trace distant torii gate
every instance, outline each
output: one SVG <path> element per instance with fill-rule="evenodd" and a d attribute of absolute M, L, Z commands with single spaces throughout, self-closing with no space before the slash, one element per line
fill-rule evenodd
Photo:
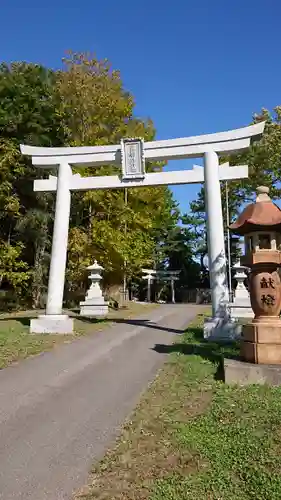
<path fill-rule="evenodd" d="M 225 180 L 248 178 L 248 166 L 230 167 L 228 163 L 219 167 L 219 155 L 224 155 L 248 148 L 252 138 L 260 136 L 264 131 L 264 122 L 243 128 L 226 132 L 183 138 L 146 142 L 136 139 L 125 139 L 118 145 L 86 147 L 73 147 L 45 148 L 21 145 L 21 153 L 32 157 L 33 166 L 47 168 L 56 168 L 59 175 L 34 181 L 34 191 L 48 192 L 56 191 L 56 204 L 46 313 L 31 321 L 31 331 L 35 333 L 71 333 L 73 329 L 73 319 L 62 313 L 71 199 L 71 191 L 80 190 L 106 189 L 199 183 L 205 182 L 210 281 L 212 292 L 212 319 L 206 326 L 208 335 L 222 336 L 229 331 L 227 304 L 228 300 L 222 207 L 221 202 L 220 181 Z M 203 157 L 205 168 L 196 166 L 191 170 L 145 173 L 145 161 L 181 159 Z M 109 165 L 109 163 L 123 167 L 123 176 L 82 177 L 78 174 L 73 174 L 71 167 Z"/>

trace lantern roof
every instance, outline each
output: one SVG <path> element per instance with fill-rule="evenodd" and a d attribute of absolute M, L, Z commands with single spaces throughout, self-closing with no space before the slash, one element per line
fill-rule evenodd
<path fill-rule="evenodd" d="M 281 231 L 281 209 L 273 202 L 269 196 L 269 188 L 265 186 L 261 186 L 257 188 L 257 197 L 255 202 L 248 205 L 239 216 L 235 222 L 230 225 L 230 229 L 236 234 L 243 235 L 253 232 L 271 230 Z"/>

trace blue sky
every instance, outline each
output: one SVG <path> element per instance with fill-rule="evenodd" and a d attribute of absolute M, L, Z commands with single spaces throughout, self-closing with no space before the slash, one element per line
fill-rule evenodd
<path fill-rule="evenodd" d="M 99 58 L 107 57 L 116 69 L 120 69 L 125 86 L 135 97 L 137 114 L 143 117 L 152 117 L 157 130 L 157 137 L 161 139 L 215 132 L 247 125 L 251 120 L 253 113 L 265 107 L 270 109 L 281 103 L 281 53 L 280 30 L 281 0 L 175 0 L 171 2 L 167 0 L 143 0 L 139 2 L 126 0 L 79 0 L 49 0 L 45 3 L 35 0 L 1 0 L 0 54 L 3 61 L 24 60 L 40 63 L 55 68 L 60 66 L 61 59 L 67 50 L 95 52 Z M 173 189 L 183 211 L 188 209 L 189 203 L 196 195 L 198 187 L 191 185 L 178 187 Z M 184 168 L 187 164 L 182 161 L 176 163 L 177 168 Z M 169 168 L 175 168 L 174 162 Z"/>

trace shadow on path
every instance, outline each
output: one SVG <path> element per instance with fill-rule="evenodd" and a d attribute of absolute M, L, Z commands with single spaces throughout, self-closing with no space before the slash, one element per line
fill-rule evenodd
<path fill-rule="evenodd" d="M 148 319 L 132 319 L 110 318 L 107 320 L 94 320 L 90 318 L 86 317 L 79 317 L 79 320 L 84 322 L 91 323 L 95 323 L 104 321 L 108 321 L 113 323 L 116 324 L 123 324 L 138 327 L 149 328 L 157 330 L 165 331 L 170 332 L 176 334 L 182 334 L 184 333 L 186 329 L 176 329 L 164 326 L 154 322 Z"/>
<path fill-rule="evenodd" d="M 224 358 L 240 360 L 239 351 L 239 342 L 219 343 L 205 341 L 202 334 L 202 328 L 194 328 L 189 330 L 190 336 L 191 338 L 185 342 L 178 342 L 171 345 L 161 344 L 155 344 L 153 350 L 161 354 L 167 354 L 176 353 L 186 355 L 192 355 L 199 356 L 205 360 L 211 361 L 212 363 L 217 365 L 217 372 L 215 378 L 221 380 L 224 378 L 223 362 Z"/>
<path fill-rule="evenodd" d="M 149 328 L 162 331 L 166 331 L 175 334 L 182 334 L 184 333 L 186 329 L 176 329 L 169 327 L 164 326 L 154 322 L 147 319 L 138 320 L 128 319 L 117 319 L 113 321 L 118 324 L 125 324 L 138 327 Z"/>
<path fill-rule="evenodd" d="M 150 328 L 156 330 L 166 331 L 175 334 L 183 334 L 185 331 L 185 329 L 176 329 L 168 327 L 162 326 L 147 319 L 136 320 L 132 319 L 109 318 L 99 319 L 77 316 L 79 317 L 74 316 L 74 318 L 82 322 L 89 324 L 99 324 L 106 323 L 123 324 L 132 326 L 137 327 Z M 20 323 L 24 326 L 30 326 L 30 320 L 37 317 L 37 315 L 32 316 L 13 316 L 2 318 L 0 318 L 0 322 L 15 321 Z"/>

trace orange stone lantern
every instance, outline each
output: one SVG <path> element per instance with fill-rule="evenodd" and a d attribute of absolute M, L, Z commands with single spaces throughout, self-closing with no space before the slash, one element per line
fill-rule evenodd
<path fill-rule="evenodd" d="M 248 205 L 230 228 L 236 234 L 244 236 L 245 242 L 245 254 L 240 263 L 250 268 L 249 281 L 249 288 L 251 304 L 255 316 L 252 322 L 243 326 L 241 340 L 241 356 L 245 361 L 262 364 L 281 364 L 281 322 L 280 318 L 281 302 L 281 284 L 278 269 L 281 264 L 281 218 L 281 211 L 277 205 L 273 203 L 268 194 L 270 189 L 263 186 L 258 188 L 258 195 L 255 203 Z"/>

